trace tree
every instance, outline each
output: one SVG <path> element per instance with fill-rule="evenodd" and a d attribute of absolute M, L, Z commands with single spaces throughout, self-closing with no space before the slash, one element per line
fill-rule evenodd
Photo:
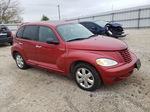
<path fill-rule="evenodd" d="M 18 0 L 0 0 L 0 24 L 5 23 L 3 24 L 12 23 L 19 23 L 23 20 L 20 15 L 23 11 L 23 9 L 21 8 L 19 3 Z"/>
<path fill-rule="evenodd" d="M 43 15 L 41 21 L 48 21 L 49 19 L 47 16 Z"/>

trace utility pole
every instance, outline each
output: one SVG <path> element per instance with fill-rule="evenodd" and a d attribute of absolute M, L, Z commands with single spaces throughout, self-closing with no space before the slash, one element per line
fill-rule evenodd
<path fill-rule="evenodd" d="M 112 4 L 112 18 L 111 22 L 115 21 L 114 20 L 114 11 L 113 13 L 114 9 L 114 4 Z"/>
<path fill-rule="evenodd" d="M 61 20 L 60 9 L 60 5 L 56 6 L 58 7 L 58 14 L 59 20 Z"/>
<path fill-rule="evenodd" d="M 0 5 L 0 24 L 2 24 L 2 7 Z"/>
<path fill-rule="evenodd" d="M 112 4 L 112 12 L 114 9 L 114 4 Z"/>

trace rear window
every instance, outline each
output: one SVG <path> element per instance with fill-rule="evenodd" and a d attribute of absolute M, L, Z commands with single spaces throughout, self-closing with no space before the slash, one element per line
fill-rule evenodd
<path fill-rule="evenodd" d="M 7 26 L 4 25 L 0 25 L 0 32 L 4 32 L 9 31 Z"/>

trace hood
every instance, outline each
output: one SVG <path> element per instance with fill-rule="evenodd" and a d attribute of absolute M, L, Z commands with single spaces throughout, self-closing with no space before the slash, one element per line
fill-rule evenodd
<path fill-rule="evenodd" d="M 101 35 L 94 37 L 88 39 L 80 40 L 69 42 L 66 43 L 67 48 L 72 49 L 88 50 L 94 50 L 92 51 L 96 50 L 107 51 L 105 50 L 109 51 L 118 50 L 122 50 L 127 48 L 127 45 L 123 42 L 119 40 L 112 38 L 104 36 L 99 36 Z"/>

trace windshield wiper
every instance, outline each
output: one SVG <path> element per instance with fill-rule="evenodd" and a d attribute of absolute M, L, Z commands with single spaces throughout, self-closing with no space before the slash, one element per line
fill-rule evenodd
<path fill-rule="evenodd" d="M 88 39 L 92 37 L 98 36 L 96 35 L 98 34 L 94 34 L 86 38 L 77 38 L 69 40 L 67 42 L 79 40 Z"/>
<path fill-rule="evenodd" d="M 79 40 L 88 39 L 86 38 L 77 38 L 69 40 L 67 42 Z"/>

